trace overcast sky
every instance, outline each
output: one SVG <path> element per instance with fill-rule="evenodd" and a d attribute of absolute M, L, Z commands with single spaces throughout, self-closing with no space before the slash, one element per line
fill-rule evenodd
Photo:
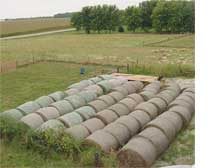
<path fill-rule="evenodd" d="M 121 9 L 131 5 L 135 5 L 144 0 L 0 0 L 0 17 L 1 19 L 10 18 L 17 18 L 30 17 L 45 16 L 49 16 L 53 15 L 57 13 L 70 12 L 79 11 L 82 7 L 91 5 L 104 4 L 114 4 L 118 6 Z"/>

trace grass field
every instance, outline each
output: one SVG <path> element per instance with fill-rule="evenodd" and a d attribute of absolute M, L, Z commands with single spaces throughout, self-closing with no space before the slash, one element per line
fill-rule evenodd
<path fill-rule="evenodd" d="M 113 67 L 84 65 L 87 71 L 86 75 L 80 75 L 79 72 L 81 65 L 60 63 L 40 63 L 38 64 L 34 64 L 26 67 L 20 68 L 16 71 L 0 74 L 1 84 L 1 104 L 0 111 L 16 107 L 16 106 L 25 102 L 58 90 L 64 90 L 72 82 L 76 82 L 90 77 L 99 74 L 114 71 Z M 78 160 L 71 157 L 66 157 L 58 154 L 54 154 L 45 159 L 45 155 L 42 155 L 31 149 L 26 149 L 19 141 L 15 140 L 9 143 L 1 139 L 0 148 L 0 154 L 1 158 L 0 167 L 4 168 L 19 167 L 60 167 L 75 167 L 92 166 L 94 162 L 91 151 L 87 151 L 81 154 Z M 176 164 L 194 164 L 194 139 L 195 135 L 194 128 L 194 118 L 187 129 L 182 131 L 170 147 L 155 164 L 154 167 Z M 106 156 L 104 158 L 105 167 L 112 167 L 118 165 L 114 153 L 110 157 Z"/>
<path fill-rule="evenodd" d="M 68 18 L 42 18 L 38 19 L 26 19 L 12 20 L 0 21 L 0 36 L 3 37 L 7 36 L 23 34 L 30 33 L 45 31 L 59 29 L 71 27 L 70 19 Z"/>

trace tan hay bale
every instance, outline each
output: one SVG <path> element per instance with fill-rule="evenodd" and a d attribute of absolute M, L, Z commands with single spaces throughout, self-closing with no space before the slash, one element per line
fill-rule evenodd
<path fill-rule="evenodd" d="M 29 101 L 31 102 L 27 102 L 21 105 L 16 108 L 17 109 L 23 113 L 24 115 L 34 112 L 40 108 L 39 104 L 35 103 L 37 102 Z"/>
<path fill-rule="evenodd" d="M 171 95 L 173 101 L 179 94 L 175 91 L 171 90 L 164 90 L 160 93 L 164 94 L 168 94 Z"/>
<path fill-rule="evenodd" d="M 120 103 L 126 106 L 129 110 L 130 111 L 131 111 L 135 108 L 137 104 L 133 99 L 129 98 L 124 98 L 126 99 L 122 99 L 119 103 Z"/>
<path fill-rule="evenodd" d="M 81 90 L 88 86 L 92 84 L 93 82 L 89 80 L 83 80 L 78 83 L 75 83 L 69 86 L 68 88 L 71 89 L 69 88 L 74 88 L 80 90 Z"/>
<path fill-rule="evenodd" d="M 131 84 L 135 87 L 136 91 L 137 92 L 139 92 L 142 88 L 143 90 L 144 84 L 140 81 L 132 81 Z"/>
<path fill-rule="evenodd" d="M 82 91 L 77 94 L 77 95 L 82 97 L 87 103 L 96 99 L 97 98 L 97 94 L 95 92 L 91 91 Z"/>
<path fill-rule="evenodd" d="M 121 86 L 114 88 L 111 90 L 115 92 L 120 92 L 121 93 L 125 96 L 129 95 L 128 94 L 128 91 L 125 87 Z"/>
<path fill-rule="evenodd" d="M 195 94 L 195 88 L 191 87 L 193 88 L 188 88 L 183 91 L 185 92 L 190 92 Z"/>
<path fill-rule="evenodd" d="M 128 94 L 136 93 L 137 91 L 135 87 L 130 83 L 132 82 L 128 82 L 124 84 L 123 83 L 122 87 L 126 88 L 128 92 Z"/>
<path fill-rule="evenodd" d="M 128 115 L 130 111 L 128 110 L 130 109 L 126 108 L 128 107 L 122 104 L 117 103 L 117 104 L 111 106 L 107 109 L 111 110 L 116 113 L 119 117 L 124 115 Z"/>
<path fill-rule="evenodd" d="M 22 112 L 18 111 L 20 110 L 15 109 L 12 109 L 5 111 L 1 113 L 0 112 L 0 117 L 5 117 L 12 118 L 16 120 L 20 120 L 23 116 Z"/>
<path fill-rule="evenodd" d="M 85 99 L 80 96 L 76 95 L 71 95 L 73 96 L 70 96 L 64 99 L 71 103 L 74 108 L 75 109 L 76 109 L 82 106 L 86 105 L 86 101 L 84 100 Z"/>
<path fill-rule="evenodd" d="M 154 104 L 147 102 L 142 102 L 144 103 L 140 103 L 140 104 L 136 106 L 135 110 L 141 110 L 148 113 L 151 119 L 154 119 L 158 114 L 158 109 Z"/>
<path fill-rule="evenodd" d="M 65 93 L 69 95 L 67 96 L 70 96 L 78 93 L 80 91 L 77 89 L 72 88 L 65 91 Z"/>
<path fill-rule="evenodd" d="M 111 79 L 110 81 L 109 79 L 109 83 L 110 83 L 112 88 L 116 87 L 121 85 L 121 81 L 118 79 Z"/>
<path fill-rule="evenodd" d="M 103 101 L 109 106 L 110 106 L 116 103 L 116 101 L 109 95 L 105 95 L 98 97 L 98 100 L 102 100 Z"/>
<path fill-rule="evenodd" d="M 95 109 L 89 106 L 82 106 L 84 107 L 80 107 L 80 108 L 75 110 L 76 113 L 80 114 L 83 119 L 84 120 L 88 120 L 90 118 L 94 117 L 96 115 L 96 111 L 94 110 Z"/>
<path fill-rule="evenodd" d="M 55 92 L 51 94 L 47 95 L 50 97 L 55 101 L 59 101 L 65 98 L 66 96 L 65 92 L 60 91 L 56 91 L 58 92 Z"/>
<path fill-rule="evenodd" d="M 194 111 L 194 106 L 193 106 L 186 101 L 181 99 L 177 99 L 175 100 L 171 103 L 169 104 L 168 109 L 169 109 L 175 106 L 180 106 L 188 108 L 191 113 L 195 112 Z"/>
<path fill-rule="evenodd" d="M 142 92 L 143 91 L 150 92 L 154 94 L 157 94 L 158 92 L 159 91 L 155 88 L 149 87 L 151 88 L 143 88 Z"/>
<path fill-rule="evenodd" d="M 130 116 L 137 120 L 141 128 L 143 128 L 147 123 L 151 121 L 151 119 L 148 113 L 145 112 L 140 110 L 136 110 L 129 114 L 129 116 Z"/>
<path fill-rule="evenodd" d="M 139 132 L 140 130 L 140 126 L 137 120 L 133 118 L 134 117 L 127 115 L 129 116 L 123 116 L 116 120 L 115 123 L 118 123 L 123 125 L 126 126 L 129 131 L 131 136 L 133 136 Z"/>
<path fill-rule="evenodd" d="M 35 129 L 37 128 L 44 123 L 44 121 L 41 116 L 35 113 L 30 113 L 32 114 L 29 114 L 25 116 L 22 118 L 21 117 L 21 121 L 27 125 L 31 128 Z"/>
<path fill-rule="evenodd" d="M 154 104 L 158 109 L 159 114 L 163 112 L 167 109 L 167 105 L 165 101 L 163 99 L 159 98 L 153 98 L 151 99 L 147 102 Z"/>
<path fill-rule="evenodd" d="M 160 118 L 164 118 L 171 122 L 175 127 L 177 132 L 179 132 L 183 126 L 183 121 L 181 117 L 181 116 L 176 113 L 170 111 L 166 111 L 168 112 L 165 112 L 157 117 Z"/>
<path fill-rule="evenodd" d="M 88 79 L 93 82 L 95 84 L 101 81 L 102 81 L 102 79 L 98 77 L 95 77 Z"/>
<path fill-rule="evenodd" d="M 72 112 L 67 114 L 66 114 L 58 118 L 58 120 L 59 120 L 68 128 L 81 123 L 83 122 L 83 118 L 77 113 L 76 112 Z"/>
<path fill-rule="evenodd" d="M 105 125 L 100 119 L 96 118 L 92 118 L 82 123 L 81 125 L 85 126 L 88 130 L 90 134 L 91 134 L 96 131 L 105 127 Z"/>
<path fill-rule="evenodd" d="M 181 117 L 183 120 L 185 126 L 189 124 L 189 123 L 192 118 L 192 114 L 189 110 L 188 108 L 181 106 L 173 106 L 175 107 L 171 107 L 169 110 L 169 111 L 174 112 L 181 116 Z"/>
<path fill-rule="evenodd" d="M 121 124 L 115 122 L 113 123 L 112 123 L 106 126 L 103 130 L 109 133 L 116 138 L 120 145 L 122 146 L 129 140 L 131 136 L 129 131 L 127 127 Z"/>
<path fill-rule="evenodd" d="M 152 143 L 148 140 L 140 137 L 136 137 L 136 138 L 131 139 L 120 151 L 118 154 L 119 166 L 120 167 L 122 168 L 127 167 L 150 167 L 155 160 L 157 156 L 156 149 Z"/>
<path fill-rule="evenodd" d="M 136 103 L 138 104 L 144 101 L 144 100 L 139 94 L 135 93 L 128 95 L 127 97 L 132 99 L 135 100 Z"/>
<path fill-rule="evenodd" d="M 96 110 L 96 112 L 97 112 L 101 111 L 107 108 L 108 106 L 104 101 L 100 100 L 97 100 L 93 101 L 87 104 Z"/>
<path fill-rule="evenodd" d="M 160 93 L 155 96 L 155 97 L 163 99 L 166 103 L 168 105 L 174 100 L 174 96 L 173 98 L 170 94 L 161 92 Z"/>
<path fill-rule="evenodd" d="M 72 127 L 66 129 L 65 132 L 67 133 L 74 138 L 78 140 L 82 140 L 89 136 L 90 134 L 86 127 L 85 127 L 82 125 L 76 125 Z"/>
<path fill-rule="evenodd" d="M 177 94 L 178 96 L 180 94 L 181 90 L 180 88 L 172 86 L 168 86 L 170 87 L 166 87 L 162 89 L 162 91 L 166 91 L 167 90 L 172 91 L 172 92 Z"/>
<path fill-rule="evenodd" d="M 74 109 L 72 105 L 71 105 L 69 101 L 65 100 L 62 100 L 51 104 L 50 107 L 54 107 L 59 111 L 60 115 L 64 115 L 65 114 L 73 111 Z"/>
<path fill-rule="evenodd" d="M 41 97 L 40 97 L 34 101 L 39 104 L 41 108 L 43 107 L 47 107 L 48 106 L 52 103 L 54 103 L 53 99 L 51 97 L 47 96 L 43 96 Z"/>
<path fill-rule="evenodd" d="M 119 144 L 115 137 L 113 136 L 109 133 L 103 130 L 99 130 L 95 132 L 88 137 L 86 138 L 85 143 L 89 145 L 92 145 L 100 147 L 103 151 L 108 152 L 112 152 L 110 151 L 115 150 L 119 148 Z"/>
<path fill-rule="evenodd" d="M 112 92 L 107 95 L 111 96 L 116 102 L 118 102 L 124 98 L 125 97 L 122 93 L 115 91 L 117 92 Z"/>
<path fill-rule="evenodd" d="M 170 141 L 169 141 L 167 136 L 159 129 L 155 127 L 149 127 L 145 129 L 135 137 L 142 137 L 146 139 L 147 139 L 152 142 L 152 143 L 155 147 L 157 152 L 157 155 L 159 155 L 165 151 L 168 147 L 170 143 Z"/>
<path fill-rule="evenodd" d="M 144 91 L 139 94 L 143 97 L 143 98 L 146 102 L 147 101 L 152 98 L 155 97 L 155 94 L 149 91 Z"/>
<path fill-rule="evenodd" d="M 56 119 L 52 119 L 50 120 L 49 120 L 42 124 L 38 129 L 40 131 L 45 131 L 49 129 L 51 129 L 57 131 L 62 129 L 66 129 L 65 128 L 64 124 L 60 121 Z"/>
<path fill-rule="evenodd" d="M 110 85 L 109 81 L 105 81 L 107 80 L 103 81 L 102 81 L 97 84 L 98 85 L 103 89 L 104 94 L 106 94 L 110 92 L 112 88 L 111 83 Z"/>
<path fill-rule="evenodd" d="M 195 94 L 191 92 L 183 92 L 181 95 L 190 97 L 195 103 Z"/>
<path fill-rule="evenodd" d="M 60 115 L 59 111 L 55 108 L 53 107 L 46 107 L 42 108 L 36 111 L 35 113 L 36 113 L 42 117 L 44 121 L 49 121 L 47 120 L 58 118 Z"/>
<path fill-rule="evenodd" d="M 195 101 L 190 97 L 182 94 L 180 95 L 175 99 L 178 100 L 182 100 L 188 103 L 193 107 L 195 107 Z"/>
<path fill-rule="evenodd" d="M 145 128 L 151 127 L 155 127 L 159 129 L 168 137 L 169 141 L 172 141 L 173 140 L 175 136 L 177 131 L 176 130 L 174 126 L 171 122 L 164 118 L 157 118 L 153 120 L 147 124 Z"/>
<path fill-rule="evenodd" d="M 96 96 L 100 96 L 104 94 L 103 91 L 103 90 L 100 86 L 96 85 L 91 85 L 87 87 L 83 90 L 89 90 L 94 92 L 98 95 Z"/>
<path fill-rule="evenodd" d="M 112 110 L 106 109 L 105 110 L 98 112 L 95 117 L 100 119 L 105 125 L 107 125 L 114 121 L 118 119 L 118 115 L 114 112 Z"/>

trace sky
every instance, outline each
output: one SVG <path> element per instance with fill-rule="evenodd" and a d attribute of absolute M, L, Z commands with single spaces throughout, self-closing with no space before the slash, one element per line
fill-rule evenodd
<path fill-rule="evenodd" d="M 0 0 L 0 19 L 13 18 L 37 17 L 40 16 L 51 16 L 57 13 L 71 12 L 80 11 L 82 7 L 87 6 L 102 4 L 113 4 L 117 5 L 118 8 L 123 9 L 131 5 L 136 5 L 143 1 L 144 0 L 75 0 L 24 0 Z"/>

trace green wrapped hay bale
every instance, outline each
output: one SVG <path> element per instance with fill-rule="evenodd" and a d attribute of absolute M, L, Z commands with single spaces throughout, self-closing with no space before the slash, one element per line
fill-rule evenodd
<path fill-rule="evenodd" d="M 98 118 L 106 125 L 110 124 L 110 123 L 115 121 L 115 120 L 119 118 L 117 114 L 111 110 L 107 109 L 103 110 L 97 113 L 95 117 Z"/>
<path fill-rule="evenodd" d="M 139 94 L 143 97 L 144 101 L 147 101 L 152 98 L 155 97 L 155 94 L 149 91 L 144 91 Z"/>
<path fill-rule="evenodd" d="M 82 107 L 81 107 L 75 110 L 75 112 L 79 114 L 83 119 L 84 121 L 89 119 L 95 116 L 96 114 L 96 113 L 95 109 L 89 106 L 84 106 Z"/>
<path fill-rule="evenodd" d="M 109 95 L 104 95 L 99 97 L 98 96 L 98 100 L 102 100 L 103 101 L 109 106 L 110 106 L 116 103 L 117 102 L 113 99 L 115 98 L 113 98 Z"/>
<path fill-rule="evenodd" d="M 85 100 L 87 103 L 96 99 L 97 98 L 97 94 L 95 92 L 91 91 L 81 91 L 83 92 L 79 92 L 77 95 L 82 97 L 84 100 L 85 98 Z"/>
<path fill-rule="evenodd" d="M 71 113 L 66 114 L 58 118 L 58 120 L 59 120 L 68 128 L 81 123 L 83 122 L 83 118 L 80 116 L 81 115 L 75 112 L 71 112 Z"/>
<path fill-rule="evenodd" d="M 64 115 L 65 114 L 73 111 L 74 109 L 72 105 L 71 105 L 69 101 L 63 100 L 56 102 L 50 105 L 50 107 L 54 107 L 59 111 L 60 115 Z"/>
<path fill-rule="evenodd" d="M 160 114 L 166 110 L 167 109 L 167 105 L 165 101 L 163 99 L 159 98 L 153 98 L 148 101 L 148 102 L 153 104 L 157 107 L 159 114 Z"/>
<path fill-rule="evenodd" d="M 42 108 L 36 111 L 35 113 L 36 113 L 42 117 L 44 121 L 49 121 L 47 120 L 58 118 L 60 116 L 60 112 L 54 107 L 45 107 L 43 108 Z"/>
<path fill-rule="evenodd" d="M 100 100 L 97 100 L 93 101 L 87 104 L 90 106 L 95 109 L 96 113 L 97 112 L 101 111 L 107 108 L 108 106 L 104 101 Z"/>
<path fill-rule="evenodd" d="M 23 113 L 24 115 L 34 112 L 40 108 L 39 104 L 35 103 L 37 102 L 29 101 L 31 102 L 27 102 L 21 105 L 16 108 L 17 109 Z"/>
<path fill-rule="evenodd" d="M 74 108 L 75 109 L 76 109 L 82 106 L 86 105 L 86 103 L 85 99 L 80 96 L 76 95 L 71 95 L 73 96 L 70 96 L 64 99 L 71 103 Z"/>
<path fill-rule="evenodd" d="M 118 102 L 124 98 L 126 97 L 121 93 L 116 91 L 117 92 L 112 92 L 107 95 L 111 96 L 115 101 L 116 102 Z"/>
<path fill-rule="evenodd" d="M 67 95 L 66 93 L 61 91 L 58 91 L 53 93 L 47 96 L 51 97 L 54 101 L 59 101 L 65 98 Z"/>
<path fill-rule="evenodd" d="M 132 94 L 138 91 L 136 89 L 131 83 L 133 82 L 126 82 L 126 83 L 121 86 L 127 89 L 126 90 L 128 91 L 128 94 Z"/>
<path fill-rule="evenodd" d="M 16 109 L 12 109 L 5 111 L 1 113 L 0 112 L 0 117 L 4 117 L 11 118 L 16 120 L 20 120 L 23 116 L 23 113 Z"/>
<path fill-rule="evenodd" d="M 51 97 L 47 96 L 41 96 L 43 97 L 40 97 L 34 101 L 39 104 L 41 108 L 46 107 L 55 102 L 53 100 Z"/>
<path fill-rule="evenodd" d="M 132 112 L 128 115 L 130 116 L 137 120 L 139 124 L 141 129 L 143 129 L 147 123 L 151 121 L 151 119 L 148 113 L 145 112 L 140 110 L 136 110 Z"/>
<path fill-rule="evenodd" d="M 95 77 L 88 79 L 93 82 L 95 84 L 96 84 L 102 81 L 102 79 L 98 77 Z"/>
<path fill-rule="evenodd" d="M 90 119 L 82 123 L 81 125 L 85 126 L 89 132 L 91 134 L 96 131 L 105 127 L 105 125 L 100 119 L 96 118 L 91 118 L 93 119 Z"/>
<path fill-rule="evenodd" d="M 115 137 L 109 133 L 103 130 L 99 130 L 95 132 L 86 138 L 85 143 L 86 144 L 90 146 L 94 146 L 99 147 L 105 152 L 112 152 L 110 151 L 115 150 L 119 148 L 119 144 Z"/>
<path fill-rule="evenodd" d="M 105 74 L 103 75 L 102 75 L 97 76 L 103 80 L 109 80 L 113 78 L 112 75 L 109 75 Z"/>
<path fill-rule="evenodd" d="M 132 139 L 120 150 L 119 154 L 118 152 L 119 167 L 140 167 L 149 168 L 155 160 L 157 157 L 157 152 L 155 146 L 148 140 L 141 137 L 137 137 Z"/>
<path fill-rule="evenodd" d="M 127 108 L 128 106 L 129 111 L 131 111 L 135 108 L 137 104 L 133 99 L 129 98 L 124 98 L 126 99 L 122 99 L 119 103 L 120 103 L 126 106 Z"/>
<path fill-rule="evenodd" d="M 64 131 L 69 134 L 69 135 L 77 140 L 82 140 L 89 136 L 90 134 L 86 127 L 85 127 L 82 125 L 76 125 L 74 126 L 69 128 Z"/>
<path fill-rule="evenodd" d="M 127 97 L 132 99 L 138 104 L 144 101 L 144 99 L 138 94 L 134 93 L 127 96 Z"/>
<path fill-rule="evenodd" d="M 117 92 L 119 92 L 125 96 L 127 96 L 129 94 L 128 90 L 124 87 L 123 86 L 119 86 L 119 87 L 114 88 L 110 91 Z"/>
<path fill-rule="evenodd" d="M 97 84 L 98 85 L 103 89 L 104 94 L 106 94 L 110 92 L 112 88 L 111 83 L 110 85 L 109 81 L 105 80 L 106 81 L 102 81 Z"/>
<path fill-rule="evenodd" d="M 96 85 L 91 85 L 87 87 L 83 90 L 91 91 L 97 94 L 97 96 L 99 96 L 103 95 L 103 90 L 100 86 Z"/>
<path fill-rule="evenodd" d="M 72 88 L 65 91 L 65 93 L 69 96 L 77 94 L 79 91 L 80 90 Z"/>
<path fill-rule="evenodd" d="M 109 107 L 108 109 L 111 110 L 116 113 L 118 117 L 120 117 L 124 115 L 128 115 L 130 112 L 127 106 L 126 106 L 122 104 L 118 103 L 119 104 L 115 104 Z"/>
<path fill-rule="evenodd" d="M 50 119 L 52 120 L 49 120 L 42 124 L 37 130 L 40 131 L 45 131 L 51 129 L 56 131 L 60 130 L 65 129 L 65 127 L 63 123 L 59 120 L 55 119 Z"/>
<path fill-rule="evenodd" d="M 44 122 L 44 121 L 41 116 L 35 113 L 30 113 L 32 114 L 29 114 L 25 116 L 21 119 L 21 122 L 25 123 L 25 124 L 31 128 L 35 129 L 42 125 Z"/>

